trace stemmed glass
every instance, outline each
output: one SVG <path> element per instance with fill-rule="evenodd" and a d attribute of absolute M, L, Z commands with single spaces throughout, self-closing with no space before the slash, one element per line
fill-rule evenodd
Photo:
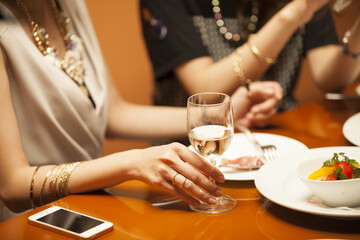
<path fill-rule="evenodd" d="M 208 93 L 201 93 L 190 96 L 187 102 L 187 133 L 191 144 L 195 151 L 217 167 L 220 163 L 220 157 L 228 148 L 231 142 L 234 133 L 233 120 L 233 114 L 231 100 L 229 95 L 221 93 L 210 92 Z M 200 207 L 189 206 L 195 211 L 214 214 L 230 211 L 236 207 L 237 202 L 233 197 L 228 196 L 217 197 L 217 201 L 216 205 L 209 205 L 202 202 Z"/>

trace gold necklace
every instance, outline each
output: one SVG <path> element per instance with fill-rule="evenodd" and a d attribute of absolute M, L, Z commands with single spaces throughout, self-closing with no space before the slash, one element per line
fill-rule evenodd
<path fill-rule="evenodd" d="M 54 65 L 58 66 L 62 70 L 75 82 L 82 91 L 90 100 L 94 108 L 96 106 L 94 101 L 85 83 L 84 78 L 86 73 L 82 57 L 83 46 L 82 45 L 81 39 L 74 34 L 71 34 L 69 30 L 70 19 L 66 16 L 60 8 L 58 4 L 55 0 L 50 0 L 50 3 L 55 16 L 55 19 L 60 30 L 64 37 L 63 37 L 67 51 L 68 50 L 72 50 L 73 53 L 68 55 L 66 52 L 65 59 L 61 59 L 58 54 L 57 47 L 51 46 L 48 33 L 47 33 L 46 29 L 35 22 L 33 17 L 30 14 L 25 4 L 20 0 L 15 1 L 20 10 L 22 11 L 30 25 L 32 34 L 37 46 L 41 53 L 45 56 L 52 56 L 55 58 Z"/>

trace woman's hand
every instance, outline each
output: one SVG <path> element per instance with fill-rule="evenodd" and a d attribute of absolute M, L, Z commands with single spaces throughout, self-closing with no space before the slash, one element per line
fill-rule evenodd
<path fill-rule="evenodd" d="M 234 115 L 234 119 L 235 125 L 240 124 L 249 127 L 263 127 L 267 125 L 276 112 L 276 107 L 282 98 L 283 91 L 279 83 L 270 81 L 263 82 L 255 82 L 251 83 L 250 88 L 252 93 L 250 96 L 244 87 L 240 87 L 232 96 Z"/>
<path fill-rule="evenodd" d="M 193 206 L 199 206 L 200 200 L 209 204 L 216 204 L 215 196 L 220 197 L 222 193 L 219 187 L 209 179 L 209 177 L 218 182 L 224 182 L 225 180 L 223 175 L 218 169 L 195 153 L 190 150 L 185 146 L 178 143 L 174 143 L 166 145 L 153 147 L 141 150 L 135 150 L 137 155 L 135 159 L 131 163 L 131 177 L 142 181 L 152 186 L 155 186 L 174 194 Z"/>

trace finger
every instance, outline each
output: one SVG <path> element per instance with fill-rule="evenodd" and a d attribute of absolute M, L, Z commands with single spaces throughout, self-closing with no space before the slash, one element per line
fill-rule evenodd
<path fill-rule="evenodd" d="M 215 196 L 222 196 L 222 193 L 220 187 L 215 184 L 215 182 L 210 180 L 210 178 L 202 173 L 197 169 L 189 164 L 185 162 L 179 164 L 179 166 L 176 166 L 176 170 L 185 178 L 185 177 L 189 180 L 196 185 L 197 185 L 206 191 Z M 182 179 L 185 181 L 181 184 L 185 185 L 186 181 L 185 180 L 187 179 Z M 192 185 L 190 184 L 191 189 L 188 190 L 194 190 Z M 212 167 L 213 168 L 217 170 L 215 166 L 213 164 Z M 177 184 L 178 186 L 182 186 L 178 184 Z"/>
<path fill-rule="evenodd" d="M 197 199 L 207 203 L 210 204 L 215 204 L 216 202 L 216 198 L 212 195 L 198 187 L 196 184 L 189 179 L 184 176 L 180 174 L 176 174 L 176 176 L 174 180 L 175 191 L 183 196 L 188 201 L 192 201 L 194 200 L 187 195 L 188 193 L 189 195 Z M 197 204 L 195 200 L 193 204 Z M 187 193 L 186 195 L 183 191 Z"/>
<path fill-rule="evenodd" d="M 236 121 L 235 122 L 235 129 L 238 125 L 242 126 L 249 127 L 251 126 L 251 121 L 253 117 L 250 117 L 250 118 L 246 116 L 245 117 Z"/>
<path fill-rule="evenodd" d="M 260 127 L 264 127 L 270 123 L 272 117 L 276 114 L 276 110 L 274 109 L 267 113 L 262 113 L 253 115 L 252 119 L 251 120 L 251 125 L 253 126 Z"/>
<path fill-rule="evenodd" d="M 281 99 L 283 94 L 283 90 L 281 86 L 278 82 L 270 81 L 267 81 L 263 82 L 255 82 L 253 86 L 252 87 L 252 91 L 254 92 L 254 96 L 260 97 L 264 99 L 270 97 L 274 97 L 279 100 Z"/>
<path fill-rule="evenodd" d="M 172 194 L 173 194 L 181 199 L 191 205 L 196 206 L 200 205 L 200 201 L 195 197 L 190 194 L 184 190 L 176 186 L 175 186 L 168 182 L 164 182 L 162 185 L 162 187 Z"/>
<path fill-rule="evenodd" d="M 277 99 L 273 98 L 270 98 L 266 100 L 255 105 L 251 107 L 250 112 L 253 114 L 265 113 L 265 114 L 270 112 L 274 109 L 275 109 L 278 104 L 279 101 Z"/>
<path fill-rule="evenodd" d="M 189 165 L 191 165 L 195 168 L 201 171 L 210 177 L 218 182 L 224 182 L 225 180 L 223 173 L 212 164 L 194 152 L 188 149 L 187 147 L 183 146 L 184 148 L 180 150 L 178 154 L 183 161 L 189 163 Z M 196 174 L 195 169 L 191 168 L 188 169 L 192 173 L 188 172 L 187 177 L 189 177 L 189 175 L 188 174 L 194 174 L 197 175 L 193 177 L 197 177 L 200 175 Z M 183 165 L 182 171 L 186 171 L 187 169 L 188 168 Z"/>

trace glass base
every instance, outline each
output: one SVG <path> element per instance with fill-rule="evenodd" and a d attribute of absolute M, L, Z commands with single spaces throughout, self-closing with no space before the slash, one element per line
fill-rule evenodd
<path fill-rule="evenodd" d="M 217 198 L 217 204 L 213 205 L 210 205 L 202 202 L 200 206 L 199 207 L 195 207 L 191 205 L 190 206 L 191 209 L 198 212 L 210 214 L 216 214 L 225 212 L 229 211 L 233 209 L 237 206 L 237 201 L 233 198 L 227 195 L 224 195 L 224 196 Z"/>

